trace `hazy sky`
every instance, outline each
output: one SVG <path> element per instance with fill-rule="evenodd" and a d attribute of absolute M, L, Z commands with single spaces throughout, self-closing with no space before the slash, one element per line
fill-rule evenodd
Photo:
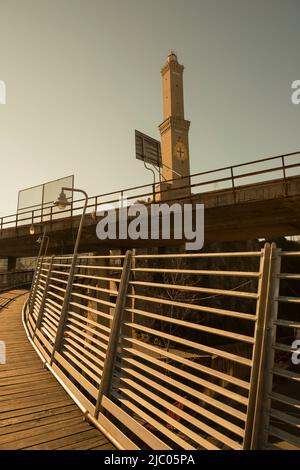
<path fill-rule="evenodd" d="M 0 149 L 1 161 L 0 216 L 15 212 L 18 190 L 74 173 L 76 185 L 92 195 L 133 185 L 152 182 L 151 174 L 145 171 L 141 162 L 135 160 L 134 128 L 159 138 L 158 126 L 162 120 L 162 98 L 160 70 L 171 48 L 177 52 L 179 62 L 184 64 L 185 118 L 191 120 L 190 139 L 191 173 L 300 149 L 300 106 L 291 104 L 291 82 L 300 78 L 300 0 L 0 0 L 0 80 L 5 80 L 7 88 L 7 105 L 0 105 Z"/>

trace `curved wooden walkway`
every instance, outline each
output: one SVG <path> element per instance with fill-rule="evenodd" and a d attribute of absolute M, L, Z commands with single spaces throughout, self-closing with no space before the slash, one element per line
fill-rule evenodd
<path fill-rule="evenodd" d="M 4 297 L 12 298 L 19 294 L 24 294 L 11 301 L 7 306 L 0 310 L 0 341 L 6 341 L 6 364 L 0 364 L 0 450 L 30 449 L 43 450 L 66 449 L 83 450 L 87 449 L 102 450 L 114 449 L 114 447 L 103 434 L 83 420 L 82 413 L 65 391 L 48 370 L 46 370 L 27 338 L 22 324 L 21 313 L 27 291 L 21 290 L 15 290 L 0 295 Z"/>

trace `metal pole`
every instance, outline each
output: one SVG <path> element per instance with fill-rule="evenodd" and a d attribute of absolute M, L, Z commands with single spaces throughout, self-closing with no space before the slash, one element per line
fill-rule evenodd
<path fill-rule="evenodd" d="M 257 430 L 252 439 L 252 449 L 265 449 L 268 442 L 268 429 L 270 417 L 269 414 L 271 406 L 271 400 L 270 395 L 272 391 L 273 383 L 273 377 L 272 370 L 274 365 L 275 355 L 275 351 L 273 347 L 276 341 L 276 330 L 277 328 L 275 323 L 278 313 L 278 303 L 276 300 L 279 294 L 280 285 L 281 257 L 281 249 L 276 247 L 276 243 L 272 243 L 271 250 L 270 281 L 270 289 L 268 306 L 265 330 L 265 341 L 264 354 L 262 360 L 261 371 L 262 377 L 260 395 L 261 406 L 257 414 Z"/>
<path fill-rule="evenodd" d="M 254 419 L 256 406 L 260 364 L 263 344 L 265 319 L 269 285 L 270 250 L 270 244 L 266 243 L 262 251 L 262 256 L 260 262 L 260 275 L 258 285 L 258 297 L 256 311 L 256 318 L 253 350 L 252 357 L 252 368 L 250 378 L 250 386 L 248 402 L 244 441 L 243 446 L 243 450 L 247 450 L 251 449 L 251 439 L 252 441 Z"/>
<path fill-rule="evenodd" d="M 286 179 L 286 175 L 285 162 L 284 156 L 281 157 L 282 161 L 282 166 L 284 182 L 284 191 L 286 197 L 288 194 L 288 188 Z"/>
<path fill-rule="evenodd" d="M 44 288 L 43 296 L 41 302 L 39 311 L 34 332 L 34 337 L 36 333 L 36 329 L 40 329 L 42 321 L 43 314 L 47 296 L 50 279 L 54 257 L 56 255 L 52 255 L 49 265 L 47 276 Z"/>
<path fill-rule="evenodd" d="M 71 264 L 69 273 L 68 280 L 60 317 L 57 329 L 52 355 L 50 360 L 50 364 L 53 364 L 54 356 L 55 352 L 60 350 L 63 334 L 64 327 L 67 315 L 72 288 L 75 271 L 78 252 L 79 245 L 83 226 L 86 209 L 88 201 L 88 196 L 86 192 L 79 189 L 63 187 L 61 191 L 67 191 L 78 192 L 82 193 L 85 197 L 85 201 L 82 213 L 78 230 Z"/>
<path fill-rule="evenodd" d="M 117 352 L 122 321 L 126 305 L 126 299 L 131 269 L 132 257 L 132 251 L 127 251 L 125 256 L 116 305 L 107 349 L 103 369 L 97 402 L 95 412 L 95 417 L 98 418 L 98 414 L 103 411 L 102 404 L 102 398 L 109 395 L 111 387 L 113 374 Z"/>
<path fill-rule="evenodd" d="M 38 255 L 36 262 L 35 273 L 33 277 L 30 291 L 30 295 L 28 305 L 29 303 L 29 310 L 31 314 L 32 312 L 33 306 L 35 299 L 37 289 L 38 285 L 38 281 L 40 273 L 43 257 L 41 257 L 42 253 L 42 250 L 45 238 L 46 229 L 44 227 L 43 235 L 39 250 Z M 39 264 L 40 259 L 41 263 Z"/>
<path fill-rule="evenodd" d="M 234 202 L 236 202 L 236 191 L 234 182 L 234 178 L 233 167 L 230 167 L 231 172 L 231 176 L 232 186 L 234 198 Z"/>

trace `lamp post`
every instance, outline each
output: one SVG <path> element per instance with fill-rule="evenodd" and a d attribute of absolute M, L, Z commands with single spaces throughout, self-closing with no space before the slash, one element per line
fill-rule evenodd
<path fill-rule="evenodd" d="M 51 357 L 50 364 L 52 364 L 54 357 L 55 352 L 60 350 L 62 341 L 64 327 L 67 315 L 75 271 L 79 245 L 87 206 L 88 202 L 88 196 L 86 192 L 82 190 L 73 188 L 62 187 L 61 192 L 58 198 L 53 204 L 63 211 L 70 203 L 66 196 L 65 191 L 69 191 L 73 193 L 78 192 L 84 195 L 85 200 L 79 225 L 73 253 L 72 261 L 70 267 L 69 275 L 63 302 L 62 309 L 57 329 L 56 336 Z"/>
<path fill-rule="evenodd" d="M 43 258 L 46 255 L 48 248 L 50 237 L 46 235 L 46 227 L 40 224 L 36 224 L 38 225 L 32 225 L 30 228 L 30 234 L 33 235 L 35 234 L 35 226 L 45 227 L 44 228 L 42 236 L 43 237 L 39 236 L 39 238 L 35 241 L 40 244 L 40 247 L 37 260 L 38 263 L 39 259 L 41 256 L 44 245 L 45 240 L 46 238 L 46 246 L 43 254 Z"/>
<path fill-rule="evenodd" d="M 46 235 L 46 227 L 40 224 L 35 224 L 37 225 L 36 226 L 43 227 L 43 235 L 36 241 L 41 244 L 40 245 L 40 246 L 36 263 L 35 272 L 35 274 L 32 280 L 31 288 L 30 292 L 31 292 L 29 299 L 30 313 L 32 313 L 34 303 L 36 295 L 38 284 L 39 276 L 40 276 L 42 261 L 39 265 L 39 261 L 44 258 L 47 252 L 50 237 Z M 34 224 L 33 224 L 32 224 L 29 231 L 31 236 L 35 234 L 35 226 Z M 43 245 L 44 246 L 45 239 L 48 239 L 47 240 L 46 248 L 42 256 Z M 37 269 L 38 267 L 39 266 L 39 269 Z"/>

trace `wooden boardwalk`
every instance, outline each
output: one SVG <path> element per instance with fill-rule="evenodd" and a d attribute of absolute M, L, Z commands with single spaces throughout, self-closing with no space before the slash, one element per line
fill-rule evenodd
<path fill-rule="evenodd" d="M 26 291 L 18 290 L 0 294 L 8 298 L 12 298 L 19 294 L 25 294 L 16 298 L 0 311 L 0 341 L 6 341 L 6 364 L 0 364 L 0 450 L 30 449 L 43 450 L 66 449 L 83 450 L 87 449 L 100 450 L 111 450 L 115 448 L 103 434 L 83 420 L 82 413 L 65 391 L 48 370 L 44 366 L 26 337 L 21 318 L 21 311 L 25 299 Z"/>

